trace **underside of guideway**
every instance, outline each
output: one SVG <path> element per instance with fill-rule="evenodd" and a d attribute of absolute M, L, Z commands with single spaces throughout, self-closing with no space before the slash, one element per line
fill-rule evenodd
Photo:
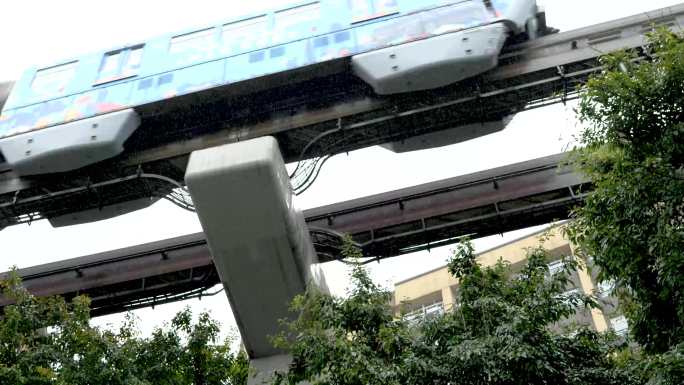
<path fill-rule="evenodd" d="M 329 260 L 339 255 L 339 239 L 334 233 L 351 233 L 370 261 L 437 247 L 455 242 L 459 236 L 468 235 L 475 238 L 565 219 L 570 209 L 581 202 L 591 185 L 587 180 L 566 167 L 558 167 L 565 155 L 560 154 L 511 165 L 308 210 L 304 213 L 319 259 Z M 62 295 L 69 297 L 79 294 L 87 294 L 92 298 L 93 315 L 102 315 L 207 295 L 220 280 L 214 265 L 203 232 L 175 238 L 20 270 L 19 274 L 29 290 L 37 295 Z"/>

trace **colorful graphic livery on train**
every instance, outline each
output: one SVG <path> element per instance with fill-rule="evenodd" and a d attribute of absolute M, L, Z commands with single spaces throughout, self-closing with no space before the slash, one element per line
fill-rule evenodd
<path fill-rule="evenodd" d="M 73 170 L 117 155 L 124 150 L 126 140 L 141 123 L 134 108 L 145 104 L 340 58 L 349 58 L 353 72 L 370 85 L 376 93 L 385 95 L 436 88 L 485 72 L 496 66 L 499 53 L 507 39 L 513 36 L 536 37 L 538 28 L 536 0 L 471 0 L 467 1 L 413 0 L 320 0 L 295 4 L 290 7 L 213 25 L 202 29 L 167 35 L 150 40 L 68 60 L 55 65 L 27 70 L 14 86 L 0 116 L 0 151 L 7 162 L 19 175 L 26 175 Z"/>

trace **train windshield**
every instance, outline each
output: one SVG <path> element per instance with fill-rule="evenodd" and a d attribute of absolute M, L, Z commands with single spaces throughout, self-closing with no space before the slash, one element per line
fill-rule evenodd
<path fill-rule="evenodd" d="M 487 24 L 493 21 L 493 16 L 482 2 L 466 2 L 452 6 L 440 8 L 427 12 L 423 16 L 426 34 L 431 35 L 437 35 L 445 33 L 452 32 Z"/>
<path fill-rule="evenodd" d="M 469 1 L 449 6 L 445 6 L 428 11 L 397 18 L 393 22 L 377 27 L 371 25 L 367 28 L 374 28 L 369 34 L 376 45 L 388 45 L 397 44 L 423 37 L 438 35 L 470 28 L 490 23 L 494 20 L 494 17 L 482 2 Z"/>

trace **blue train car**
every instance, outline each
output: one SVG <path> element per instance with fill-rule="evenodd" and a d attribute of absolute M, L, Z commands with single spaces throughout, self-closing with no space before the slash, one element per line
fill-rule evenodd
<path fill-rule="evenodd" d="M 16 83 L 0 115 L 0 153 L 18 175 L 30 175 L 74 170 L 123 153 L 125 142 L 141 123 L 135 107 L 331 60 L 348 57 L 353 71 L 379 94 L 393 94 L 436 88 L 482 73 L 496 66 L 498 55 L 507 38 L 513 35 L 537 36 L 537 0 L 320 0 L 295 3 L 289 7 L 215 24 L 198 30 L 190 30 L 67 60 L 47 67 L 28 69 Z"/>

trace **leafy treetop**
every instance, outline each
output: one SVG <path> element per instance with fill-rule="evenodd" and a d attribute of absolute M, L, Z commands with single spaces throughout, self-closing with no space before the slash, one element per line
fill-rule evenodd
<path fill-rule="evenodd" d="M 188 308 L 174 316 L 168 328 L 158 328 L 149 339 L 138 336 L 134 319 L 130 316 L 118 331 L 102 330 L 90 325 L 89 298 L 78 296 L 68 303 L 61 297 L 36 298 L 22 288 L 20 280 L 14 275 L 10 280 L 0 282 L 5 297 L 13 300 L 14 304 L 5 306 L 0 317 L 0 384 L 27 385 L 191 385 L 246 384 L 249 365 L 245 353 L 236 354 L 230 349 L 232 340 L 218 341 L 219 324 L 207 314 L 201 314 L 195 322 Z"/>
<path fill-rule="evenodd" d="M 635 52 L 620 52 L 603 58 L 604 72 L 589 81 L 577 110 L 584 127 L 580 138 L 581 146 L 572 154 L 572 163 L 592 180 L 594 188 L 583 206 L 574 211 L 574 221 L 568 226 L 568 234 L 584 254 L 592 257 L 601 270 L 601 279 L 614 279 L 621 288 L 621 300 L 635 340 L 651 352 L 664 352 L 684 342 L 684 44 L 681 37 L 665 29 L 660 29 L 650 35 L 645 58 L 638 58 Z"/>
<path fill-rule="evenodd" d="M 539 247 L 528 251 L 528 264 L 517 274 L 513 274 L 510 266 L 501 261 L 492 267 L 481 267 L 476 262 L 472 247 L 468 242 L 459 245 L 449 263 L 449 271 L 460 280 L 458 297 L 460 306 L 441 316 L 415 324 L 396 317 L 390 303 L 390 293 L 374 285 L 363 266 L 354 266 L 350 273 L 354 288 L 347 298 L 336 298 L 311 288 L 293 301 L 292 308 L 301 315 L 295 321 L 285 322 L 287 331 L 275 338 L 276 345 L 290 352 L 294 358 L 289 370 L 276 374 L 274 384 L 295 384 L 305 381 L 319 385 L 386 384 L 627 384 L 635 383 L 629 375 L 620 369 L 611 355 L 619 349 L 613 337 L 584 329 L 572 337 L 553 332 L 550 326 L 575 313 L 577 306 L 595 306 L 592 298 L 579 294 L 564 296 L 571 271 L 578 265 L 574 259 L 568 258 L 563 272 L 548 277 L 547 252 Z"/>

